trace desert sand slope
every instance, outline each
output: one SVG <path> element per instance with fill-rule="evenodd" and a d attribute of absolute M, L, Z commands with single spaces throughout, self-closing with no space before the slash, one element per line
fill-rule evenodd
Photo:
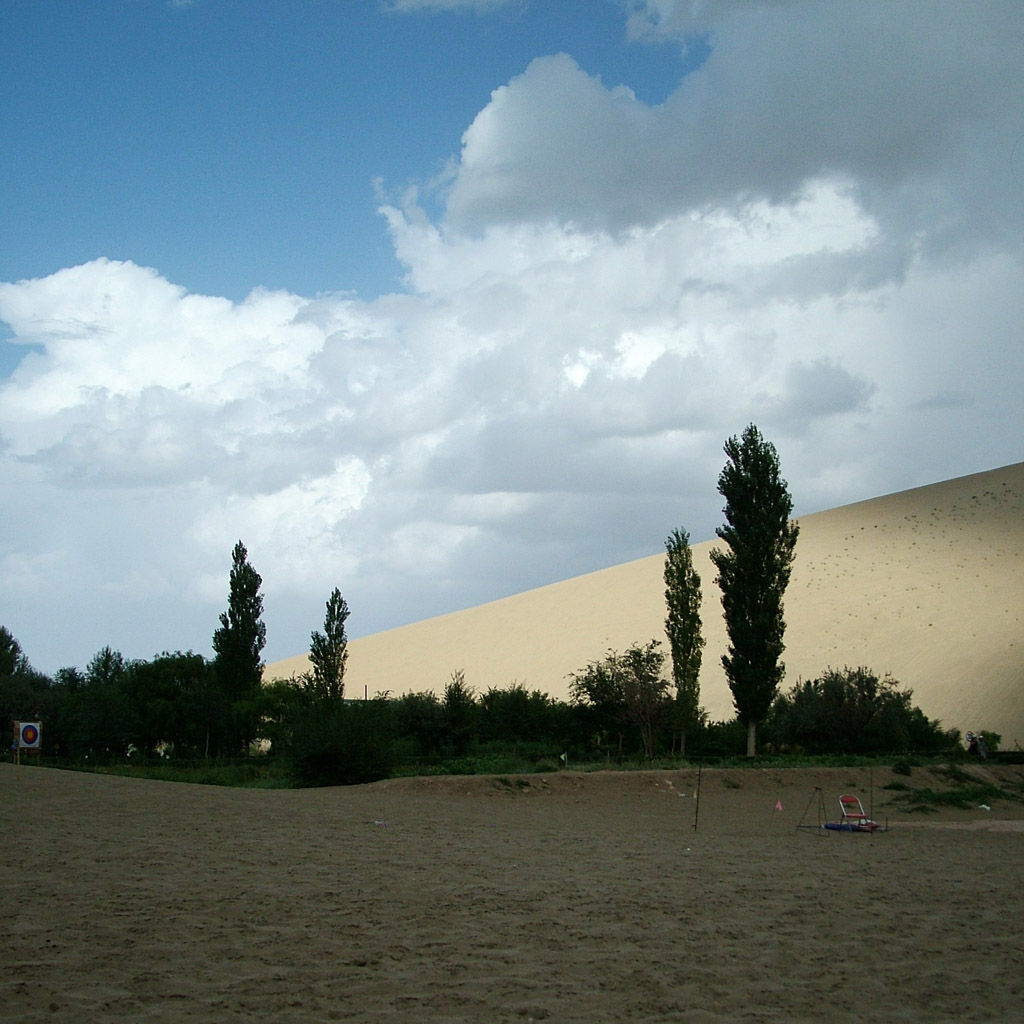
<path fill-rule="evenodd" d="M 916 701 L 928 716 L 961 730 L 987 728 L 1002 733 L 1005 747 L 1024 739 L 1024 469 L 1022 463 L 802 517 L 793 576 L 787 595 L 787 683 L 819 674 L 826 667 L 866 665 L 913 688 Z M 663 556 L 658 554 L 479 606 L 351 641 L 346 691 L 352 696 L 442 689 L 453 671 L 461 669 L 476 692 L 517 682 L 565 700 L 572 674 L 608 650 L 664 636 Z M 732 717 L 731 696 L 719 661 L 727 642 L 710 554 L 714 541 L 693 545 L 694 562 L 703 580 L 703 621 L 707 642 L 701 680 L 703 702 L 713 720 Z M 305 655 L 268 665 L 266 678 L 285 678 L 309 668 Z"/>

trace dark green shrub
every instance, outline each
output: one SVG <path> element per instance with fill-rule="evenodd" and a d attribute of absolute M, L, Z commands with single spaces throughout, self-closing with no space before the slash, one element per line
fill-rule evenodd
<path fill-rule="evenodd" d="M 448 756 L 463 757 L 469 752 L 477 737 L 479 705 L 471 687 L 466 683 L 464 674 L 461 670 L 454 673 L 445 688 L 442 702 L 443 750 Z"/>
<path fill-rule="evenodd" d="M 514 683 L 505 689 L 489 688 L 479 699 L 479 738 L 482 745 L 497 742 L 519 745 L 525 743 L 541 744 L 555 742 L 564 732 L 562 708 L 549 696 L 538 691 L 528 691 L 522 684 Z"/>
<path fill-rule="evenodd" d="M 868 668 L 827 669 L 818 679 L 797 682 L 789 694 L 780 695 L 773 706 L 769 727 L 774 741 L 782 748 L 799 747 L 812 754 L 873 754 L 905 752 L 939 752 L 946 748 L 947 738 L 937 721 L 931 721 L 911 702 L 912 690 L 904 689 L 890 676 L 880 678 Z"/>
<path fill-rule="evenodd" d="M 321 786 L 361 784 L 388 777 L 393 766 L 393 716 L 388 701 L 378 699 L 373 701 L 348 703 L 333 701 L 316 701 L 303 711 L 295 725 L 288 754 L 289 775 L 296 784 L 302 786 Z"/>
<path fill-rule="evenodd" d="M 421 693 L 410 692 L 393 702 L 396 733 L 402 740 L 412 744 L 416 756 L 427 757 L 440 753 L 445 731 L 444 714 L 442 706 L 436 695 L 431 692 Z"/>
<path fill-rule="evenodd" d="M 1019 765 L 1024 764 L 1024 751 L 1018 750 L 1012 750 L 1008 751 L 999 751 L 992 756 L 995 762 L 1001 764 L 1008 764 Z"/>
<path fill-rule="evenodd" d="M 747 728 L 737 717 L 729 721 L 708 723 L 695 734 L 688 736 L 687 745 L 687 756 L 692 759 L 707 757 L 730 757 L 742 754 L 746 750 L 747 736 Z"/>

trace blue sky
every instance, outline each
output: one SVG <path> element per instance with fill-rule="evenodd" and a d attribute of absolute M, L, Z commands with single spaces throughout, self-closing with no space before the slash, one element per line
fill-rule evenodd
<path fill-rule="evenodd" d="M 565 51 L 611 86 L 625 81 L 647 102 L 661 102 L 676 86 L 686 63 L 678 47 L 627 42 L 621 9 L 608 2 L 511 4 L 484 15 L 467 9 L 388 12 L 378 0 L 208 0 L 178 5 L 161 0 L 16 1 L 2 10 L 2 91 L 9 111 L 2 158 L 5 222 L 0 279 L 38 276 L 103 255 L 153 266 L 189 290 L 241 299 L 254 287 L 287 288 L 307 295 L 351 289 L 368 298 L 400 287 L 402 274 L 379 214 L 380 197 L 419 184 L 429 200 L 429 184 L 458 152 L 462 133 L 498 86 L 522 71 L 537 54 Z"/>
<path fill-rule="evenodd" d="M 777 446 L 800 513 L 1021 460 L 1024 296 L 1024 78 L 1018 69 L 1024 6 L 1014 0 L 960 6 L 920 0 L 864 5 L 808 0 L 393 0 L 12 1 L 0 6 L 0 87 L 5 127 L 0 162 L 0 617 L 40 669 L 85 663 L 105 643 L 142 658 L 170 648 L 209 652 L 235 539 L 242 538 L 264 580 L 270 661 L 302 651 L 334 585 L 349 599 L 352 635 L 370 633 L 658 551 L 677 525 L 706 540 L 721 517 L 715 486 L 725 438 L 755 421 Z"/>

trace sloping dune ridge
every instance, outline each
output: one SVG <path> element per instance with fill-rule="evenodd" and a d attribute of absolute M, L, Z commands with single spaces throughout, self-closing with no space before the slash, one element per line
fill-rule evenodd
<path fill-rule="evenodd" d="M 1008 748 L 1024 740 L 1024 462 L 801 517 L 795 565 L 786 598 L 786 688 L 799 678 L 813 678 L 826 668 L 865 665 L 914 690 L 915 704 L 948 727 L 995 730 Z M 478 606 L 351 641 L 346 686 L 349 697 L 431 690 L 440 693 L 454 670 L 463 670 L 476 693 L 515 682 L 566 700 L 571 674 L 609 650 L 664 636 L 663 554 L 658 554 Z M 692 545 L 694 563 L 703 580 L 702 615 L 707 642 L 701 676 L 702 702 L 713 720 L 732 717 L 731 695 L 719 660 L 727 641 L 711 554 L 715 540 Z M 265 678 L 288 678 L 309 668 L 308 658 L 302 655 L 267 665 Z"/>

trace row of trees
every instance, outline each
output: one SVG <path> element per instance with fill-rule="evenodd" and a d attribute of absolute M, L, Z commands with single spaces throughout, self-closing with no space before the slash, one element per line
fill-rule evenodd
<path fill-rule="evenodd" d="M 774 447 L 753 424 L 723 446 L 728 459 L 717 481 L 726 523 L 715 532 L 724 545 L 712 551 L 729 643 L 721 657 L 740 726 L 746 731 L 746 754 L 755 755 L 759 726 L 771 748 L 843 753 L 942 749 L 955 740 L 911 703 L 912 692 L 866 668 L 829 669 L 818 679 L 798 682 L 789 694 L 779 695 L 784 673 L 784 595 L 789 583 L 799 531 L 792 519 L 793 503 Z M 663 656 L 658 641 L 635 645 L 623 654 L 611 651 L 573 677 L 573 700 L 590 705 L 605 730 L 617 736 L 621 751 L 626 728 L 637 729 L 645 755 L 653 756 L 659 736 L 664 744 L 667 733 L 672 751 L 686 752 L 687 735 L 701 735 L 706 744 L 708 724 L 700 702 L 699 678 L 704 646 L 700 613 L 702 581 L 693 566 L 687 531 L 677 528 L 667 538 L 664 574 L 667 614 L 665 626 L 675 692 L 672 696 L 662 673 Z"/>
<path fill-rule="evenodd" d="M 394 760 L 440 760 L 505 751 L 529 758 L 553 759 L 565 751 L 573 761 L 649 757 L 680 752 L 680 734 L 676 701 L 662 670 L 666 654 L 652 641 L 592 663 L 574 676 L 570 701 L 563 702 L 516 684 L 475 694 L 462 673 L 455 673 L 440 693 L 408 693 L 396 699 L 346 702 L 313 673 L 295 680 L 277 680 L 263 687 L 254 709 L 261 733 L 288 762 L 294 777 L 305 783 L 364 781 L 385 774 Z M 104 647 L 81 673 L 64 670 L 55 681 L 33 671 L 11 634 L 0 627 L 0 706 L 10 718 L 26 717 L 25 708 L 44 721 L 47 752 L 75 760 L 120 760 L 172 751 L 178 756 L 199 757 L 219 749 L 216 671 L 213 663 L 195 654 L 164 654 L 148 662 L 127 662 L 116 652 Z M 910 692 L 864 668 L 826 671 L 819 679 L 802 682 L 775 700 L 761 728 L 763 742 L 778 751 L 861 753 L 942 750 L 956 742 L 912 705 Z M 702 716 L 688 737 L 692 756 L 734 753 L 746 729 L 740 724 L 709 723 Z"/>
<path fill-rule="evenodd" d="M 127 661 L 120 653 L 105 646 L 91 659 L 84 671 L 76 668 L 62 668 L 51 678 L 33 669 L 10 631 L 0 626 L 0 643 L 5 655 L 0 661 L 0 716 L 4 720 L 42 720 L 44 750 L 49 754 L 72 758 L 123 756 L 131 747 L 143 752 L 166 747 L 193 754 L 221 753 L 227 729 L 228 708 L 217 686 L 213 665 L 204 658 L 191 652 L 164 653 L 150 661 Z"/>
<path fill-rule="evenodd" d="M 865 754 L 908 752 L 938 752 L 956 747 L 960 738 L 955 731 L 947 733 L 912 703 L 912 691 L 903 688 L 889 676 L 880 677 L 868 667 L 828 669 L 817 679 L 797 682 L 789 692 L 777 694 L 759 724 L 762 746 L 774 752 Z M 680 745 L 678 702 L 659 670 L 664 657 L 656 640 L 629 648 L 623 655 L 612 651 L 574 676 L 572 686 L 573 704 L 590 709 L 590 746 L 626 757 L 641 751 L 647 757 L 678 752 Z M 732 754 L 749 730 L 739 717 L 732 723 L 710 723 L 702 713 L 691 735 L 691 754 Z"/>
<path fill-rule="evenodd" d="M 723 447 L 728 458 L 718 480 L 718 491 L 725 499 L 725 525 L 715 530 L 724 545 L 712 552 L 729 639 L 722 660 L 739 720 L 747 730 L 747 754 L 756 753 L 757 727 L 770 713 L 784 675 L 784 637 L 783 596 L 789 582 L 799 528 L 790 520 L 793 505 L 775 448 L 752 423 L 738 437 L 729 438 Z M 667 614 L 665 624 L 675 694 L 668 700 L 669 685 L 662 673 L 665 657 L 657 640 L 634 646 L 622 654 L 613 651 L 572 677 L 573 704 L 590 709 L 591 716 L 602 723 L 595 736 L 618 734 L 617 750 L 623 750 L 623 729 L 629 722 L 638 729 L 646 756 L 653 757 L 660 726 L 670 719 L 671 749 L 685 755 L 687 737 L 704 724 L 706 718 L 700 704 L 699 680 L 704 644 L 700 615 L 701 579 L 693 565 L 688 532 L 676 528 L 667 539 L 664 575 Z M 313 710 L 323 718 L 343 695 L 344 649 L 344 602 L 336 590 L 329 604 L 324 634 L 313 633 L 311 649 Z M 255 627 L 253 593 L 247 593 L 239 621 L 248 623 L 244 668 L 248 672 L 263 638 Z M 450 711 L 461 693 L 465 704 L 465 680 L 456 675 L 444 694 Z M 410 700 L 422 719 L 430 718 L 430 698 L 422 695 Z M 236 549 L 236 566 L 245 553 L 240 543 Z M 222 628 L 235 621 L 222 615 Z M 232 569 L 232 600 L 237 595 Z"/>
<path fill-rule="evenodd" d="M 144 754 L 172 750 L 184 756 L 227 757 L 246 753 L 267 725 L 280 718 L 281 695 L 262 687 L 262 651 L 267 637 L 262 615 L 261 577 L 250 564 L 245 546 L 239 541 L 232 552 L 228 604 L 211 639 L 215 655 L 212 661 L 192 652 L 163 653 L 149 661 L 130 661 L 108 646 L 99 651 L 84 670 L 62 667 L 52 679 L 33 670 L 15 637 L 4 627 L 0 627 L 0 715 L 11 720 L 34 718 L 44 722 L 43 741 L 47 752 L 71 758 L 124 756 L 129 749 Z"/>
<path fill-rule="evenodd" d="M 46 720 L 47 748 L 70 757 L 110 756 L 131 748 L 147 754 L 159 748 L 193 756 L 236 756 L 247 752 L 258 737 L 306 761 L 297 772 L 310 780 L 330 775 L 329 763 L 343 761 L 371 735 L 398 738 L 414 756 L 460 756 L 483 744 L 538 744 L 572 749 L 576 755 L 686 754 L 688 741 L 706 747 L 710 728 L 700 702 L 699 679 L 705 642 L 701 622 L 701 579 L 694 567 L 687 531 L 678 528 L 667 537 L 664 569 L 667 653 L 656 639 L 608 654 L 573 675 L 569 705 L 515 685 L 476 696 L 458 672 L 438 696 L 415 692 L 358 712 L 344 708 L 348 606 L 337 588 L 327 601 L 324 630 L 311 633 L 309 674 L 264 686 L 262 653 L 266 640 L 260 578 L 240 540 L 232 552 L 228 604 L 212 637 L 213 661 L 192 653 L 165 653 L 148 662 L 126 662 L 118 652 L 104 647 L 83 672 L 63 668 L 52 681 L 34 672 L 9 631 L 0 627 L 0 710 L 12 718 L 30 715 Z M 799 529 L 790 520 L 793 504 L 774 448 L 753 425 L 724 444 L 728 460 L 718 480 L 726 523 L 715 532 L 724 544 L 712 553 L 729 639 L 722 660 L 749 755 L 755 753 L 758 727 L 767 722 L 768 741 L 776 746 L 844 751 L 890 743 L 893 749 L 934 746 L 938 732 L 910 703 L 910 694 L 864 669 L 829 672 L 780 698 L 784 644 L 783 596 L 789 581 Z M 374 759 L 365 749 L 356 759 L 371 765 Z M 664 674 L 666 659 L 671 665 L 671 683 Z"/>
<path fill-rule="evenodd" d="M 739 720 L 747 728 L 747 755 L 755 755 L 757 727 L 768 715 L 784 675 L 784 636 L 783 597 L 790 578 L 799 526 L 790 521 L 793 505 L 774 446 L 751 423 L 739 438 L 731 437 L 724 446 L 728 460 L 718 479 L 718 491 L 725 499 L 725 525 L 715 531 L 725 545 L 712 552 L 729 640 L 728 650 L 721 656 Z M 702 723 L 699 682 L 704 644 L 700 614 L 701 580 L 693 566 L 687 531 L 678 528 L 667 538 L 664 576 L 667 613 L 665 625 L 675 686 L 674 717 L 681 751 L 685 751 L 686 734 Z"/>
<path fill-rule="evenodd" d="M 561 753 L 571 762 L 602 760 L 628 761 L 678 753 L 679 734 L 674 697 L 662 672 L 664 654 L 655 640 L 590 664 L 573 678 L 571 701 L 561 702 L 516 684 L 475 695 L 460 672 L 453 675 L 440 697 L 431 692 L 408 693 L 398 698 L 322 705 L 307 717 L 298 719 L 296 730 L 283 741 L 299 781 L 313 785 L 359 782 L 385 777 L 396 762 L 445 760 L 449 768 L 466 771 L 469 765 L 456 759 L 512 754 L 554 767 Z M 820 679 L 798 683 L 790 693 L 778 696 L 761 725 L 762 743 L 775 752 L 867 754 L 940 752 L 956 747 L 959 736 L 946 733 L 911 703 L 912 693 L 864 668 L 827 671 Z M 747 734 L 743 723 L 709 723 L 703 718 L 690 734 L 691 756 L 732 755 Z"/>

